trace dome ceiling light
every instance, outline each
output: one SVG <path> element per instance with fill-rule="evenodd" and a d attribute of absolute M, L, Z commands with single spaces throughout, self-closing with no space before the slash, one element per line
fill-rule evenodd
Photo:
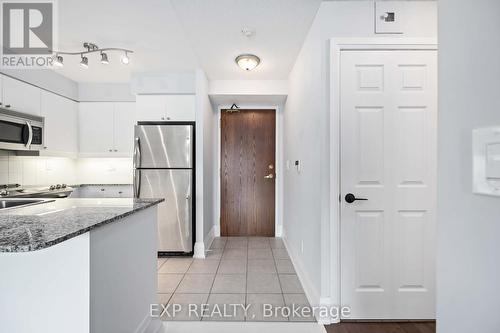
<path fill-rule="evenodd" d="M 83 47 L 87 50 L 79 52 L 68 52 L 51 50 L 50 52 L 56 53 L 53 57 L 53 66 L 59 68 L 63 67 L 63 57 L 60 55 L 78 56 L 78 54 L 81 58 L 80 64 L 82 68 L 88 68 L 89 64 L 89 59 L 84 55 L 99 52 L 101 56 L 101 64 L 109 64 L 108 54 L 104 52 L 122 52 L 121 63 L 125 65 L 129 65 L 130 59 L 128 53 L 134 53 L 134 51 L 128 49 L 118 48 L 99 48 L 96 44 L 88 42 L 84 42 Z"/>
<path fill-rule="evenodd" d="M 240 68 L 246 71 L 250 71 L 257 67 L 260 63 L 260 59 L 258 56 L 251 54 L 241 54 L 235 58 L 235 61 Z"/>

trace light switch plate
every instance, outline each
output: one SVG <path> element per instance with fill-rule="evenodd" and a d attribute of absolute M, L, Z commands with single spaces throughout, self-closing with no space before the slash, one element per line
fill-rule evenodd
<path fill-rule="evenodd" d="M 498 196 L 500 196 L 500 127 L 490 127 L 486 128 L 473 129 L 473 192 L 479 194 Z"/>
<path fill-rule="evenodd" d="M 404 2 L 398 1 L 378 1 L 374 3 L 375 7 L 375 33 L 380 34 L 402 34 L 404 29 Z"/>

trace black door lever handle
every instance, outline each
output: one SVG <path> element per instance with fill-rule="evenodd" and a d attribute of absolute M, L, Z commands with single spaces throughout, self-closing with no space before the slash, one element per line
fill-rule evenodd
<path fill-rule="evenodd" d="M 361 201 L 365 201 L 369 199 L 363 198 L 356 198 L 354 194 L 350 193 L 347 193 L 345 197 L 345 201 L 348 203 L 353 203 L 353 202 L 358 200 Z"/>

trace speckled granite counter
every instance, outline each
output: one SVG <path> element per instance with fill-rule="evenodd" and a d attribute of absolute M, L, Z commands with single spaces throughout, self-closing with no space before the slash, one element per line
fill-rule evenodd
<path fill-rule="evenodd" d="M 102 225 L 117 221 L 129 215 L 160 203 L 164 199 L 134 199 L 130 198 L 108 199 L 99 199 L 68 198 L 64 199 L 57 199 L 51 202 L 27 207 L 0 211 L 0 252 L 26 252 L 46 248 L 89 231 Z"/>

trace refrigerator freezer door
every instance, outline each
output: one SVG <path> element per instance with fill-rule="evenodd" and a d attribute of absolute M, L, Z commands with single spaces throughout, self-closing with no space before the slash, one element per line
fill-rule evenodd
<path fill-rule="evenodd" d="M 165 201 L 158 205 L 158 251 L 181 252 L 192 252 L 192 245 L 192 170 L 142 169 L 135 169 L 137 179 L 135 192 L 141 198 L 165 198 Z"/>
<path fill-rule="evenodd" d="M 193 126 L 189 125 L 135 125 L 135 132 L 134 168 L 192 168 L 193 162 L 192 150 L 193 140 Z"/>

